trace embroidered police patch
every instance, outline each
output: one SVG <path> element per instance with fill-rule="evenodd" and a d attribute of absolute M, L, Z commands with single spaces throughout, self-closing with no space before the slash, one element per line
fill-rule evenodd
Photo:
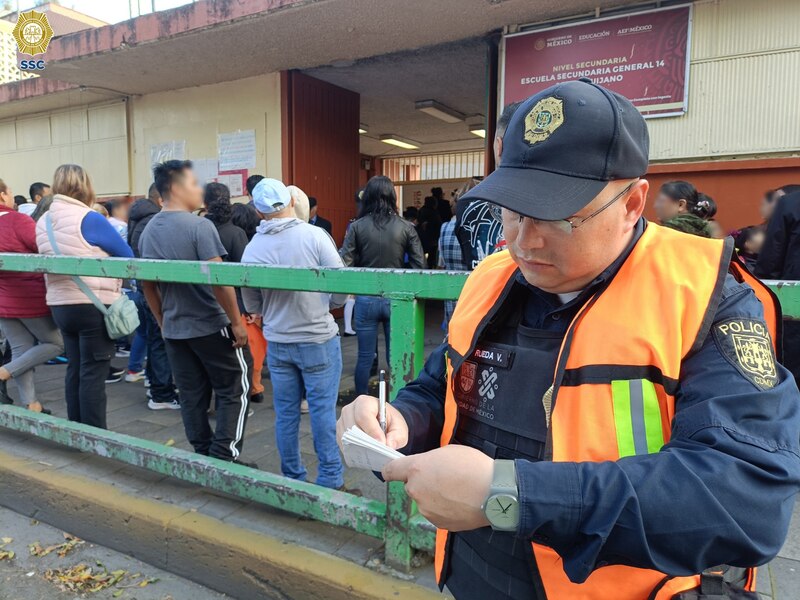
<path fill-rule="evenodd" d="M 745 378 L 749 380 L 760 389 L 764 390 L 772 388 L 778 383 L 778 378 L 774 351 L 770 335 L 766 325 L 763 321 L 745 318 L 732 318 L 715 324 L 712 331 L 715 342 L 725 357 Z"/>

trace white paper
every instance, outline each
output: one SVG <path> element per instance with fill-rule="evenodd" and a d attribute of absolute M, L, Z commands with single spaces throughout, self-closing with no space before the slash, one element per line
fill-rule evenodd
<path fill-rule="evenodd" d="M 198 179 L 200 185 L 216 181 L 219 176 L 216 158 L 201 158 L 193 161 L 194 171 Z"/>
<path fill-rule="evenodd" d="M 219 171 L 225 171 L 256 168 L 256 150 L 255 129 L 235 132 L 225 133 L 218 134 L 218 149 Z"/>
<path fill-rule="evenodd" d="M 244 195 L 243 185 L 242 184 L 242 175 L 237 173 L 238 174 L 217 175 L 216 181 L 225 185 L 229 188 L 231 197 L 236 197 Z"/>
<path fill-rule="evenodd" d="M 370 437 L 357 426 L 353 426 L 343 434 L 342 441 L 343 453 L 346 464 L 350 467 L 377 471 L 381 471 L 385 465 L 395 459 L 403 457 L 401 453 Z"/>
<path fill-rule="evenodd" d="M 150 145 L 150 161 L 151 165 L 174 159 L 179 160 L 184 160 L 185 156 L 185 140 L 171 140 Z"/>

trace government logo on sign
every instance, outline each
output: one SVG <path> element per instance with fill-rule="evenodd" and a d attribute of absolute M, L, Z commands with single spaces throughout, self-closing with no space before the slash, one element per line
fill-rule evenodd
<path fill-rule="evenodd" d="M 525 130 L 524 137 L 526 141 L 532 145 L 545 140 L 564 123 L 563 102 L 560 98 L 548 97 L 537 102 L 525 117 Z"/>
<path fill-rule="evenodd" d="M 17 22 L 12 32 L 17 44 L 20 53 L 27 54 L 32 56 L 45 53 L 54 34 L 53 30 L 48 21 L 47 17 L 44 13 L 33 10 L 19 13 Z"/>

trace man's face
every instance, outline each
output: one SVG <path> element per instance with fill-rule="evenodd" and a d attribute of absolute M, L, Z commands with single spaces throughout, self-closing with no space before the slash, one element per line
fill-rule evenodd
<path fill-rule="evenodd" d="M 493 147 L 495 161 L 495 165 L 499 166 L 501 161 L 503 142 L 502 136 L 496 136 L 494 140 Z"/>
<path fill-rule="evenodd" d="M 43 197 L 50 194 L 51 190 L 50 186 L 44 186 L 42 194 L 37 194 L 32 200 L 34 203 L 38 203 Z"/>
<path fill-rule="evenodd" d="M 127 223 L 129 219 L 129 205 L 125 202 L 121 202 L 116 208 L 114 216 L 118 219 L 122 221 Z"/>
<path fill-rule="evenodd" d="M 764 196 L 760 208 L 760 213 L 763 219 L 767 222 L 771 217 L 777 204 L 778 199 L 786 193 L 782 190 L 778 189 L 773 192 Z"/>
<path fill-rule="evenodd" d="M 309 213 L 309 218 L 313 220 L 317 215 L 317 206 L 314 206 L 310 208 Z"/>
<path fill-rule="evenodd" d="M 547 292 L 554 293 L 564 293 L 582 290 L 620 255 L 631 239 L 631 233 L 642 212 L 647 191 L 648 183 L 642 180 L 633 185 L 632 189 L 604 210 L 569 233 L 560 230 L 552 225 L 524 218 L 521 223 L 515 213 L 503 209 L 504 232 L 510 254 L 529 283 Z M 594 200 L 575 215 L 574 222 L 578 224 L 581 218 L 585 218 L 607 203 L 629 184 L 630 180 L 611 182 Z"/>
<path fill-rule="evenodd" d="M 4 191 L 0 191 L 0 203 L 10 209 L 15 210 L 17 209 L 16 204 L 12 190 L 8 188 Z"/>
<path fill-rule="evenodd" d="M 663 223 L 679 214 L 687 212 L 685 199 L 676 201 L 670 197 L 663 193 L 659 193 L 653 205 L 654 210 L 660 223 Z"/>
<path fill-rule="evenodd" d="M 183 173 L 173 184 L 170 191 L 170 201 L 176 201 L 185 209 L 189 211 L 195 211 L 203 206 L 203 191 L 192 169 L 186 169 Z"/>

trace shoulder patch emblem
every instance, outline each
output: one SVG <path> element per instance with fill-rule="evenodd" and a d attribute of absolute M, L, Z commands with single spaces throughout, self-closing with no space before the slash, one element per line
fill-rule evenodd
<path fill-rule="evenodd" d="M 544 141 L 564 122 L 563 100 L 555 97 L 547 97 L 538 101 L 532 108 L 525 118 L 525 126 L 524 139 L 531 145 Z"/>
<path fill-rule="evenodd" d="M 715 324 L 712 329 L 714 340 L 725 358 L 746 378 L 760 389 L 764 390 L 772 388 L 778 383 L 778 379 L 775 355 L 771 338 L 765 323 L 760 320 L 744 318 L 732 318 Z"/>

